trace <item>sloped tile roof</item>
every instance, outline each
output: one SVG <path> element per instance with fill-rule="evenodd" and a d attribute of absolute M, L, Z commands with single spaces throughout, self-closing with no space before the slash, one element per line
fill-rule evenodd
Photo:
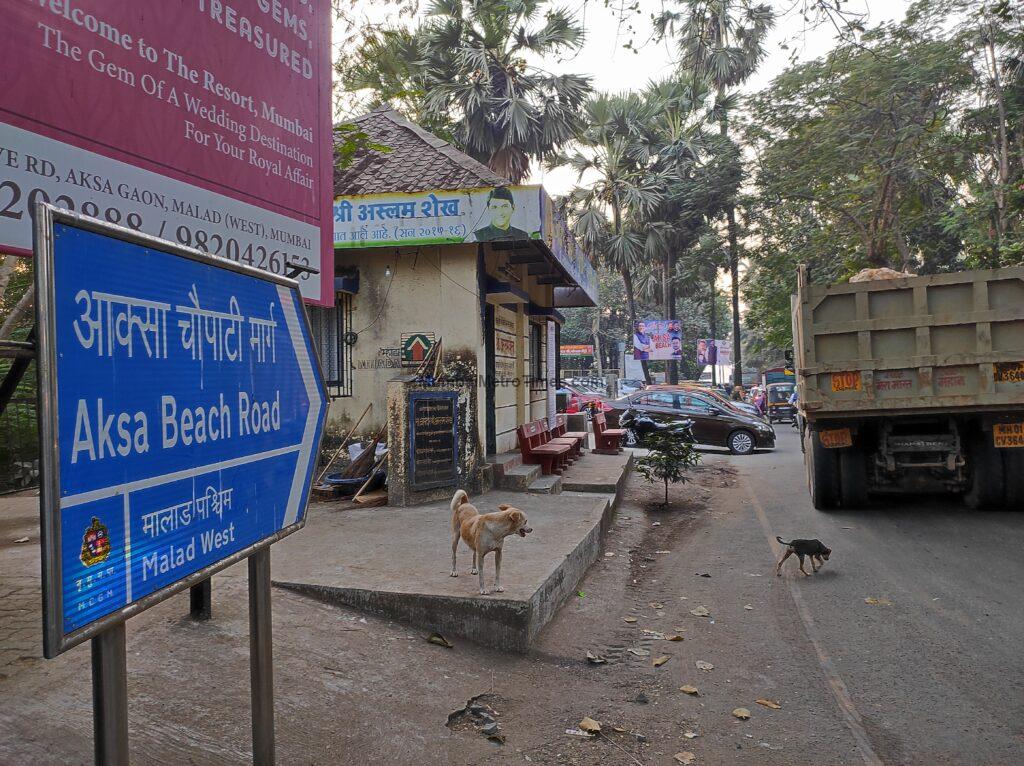
<path fill-rule="evenodd" d="M 334 169 L 334 192 L 336 196 L 347 196 L 402 192 L 417 192 L 436 189 L 451 190 L 504 185 L 509 181 L 441 139 L 406 119 L 386 105 L 351 121 L 362 129 L 373 142 L 389 147 L 391 152 L 367 151 L 359 152 L 350 166 L 342 170 Z"/>

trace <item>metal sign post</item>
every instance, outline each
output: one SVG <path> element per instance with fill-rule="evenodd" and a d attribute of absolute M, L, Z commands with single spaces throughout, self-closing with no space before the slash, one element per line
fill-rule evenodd
<path fill-rule="evenodd" d="M 45 657 L 50 658 L 88 639 L 93 639 L 94 702 L 97 763 L 128 763 L 125 620 L 178 592 L 192 588 L 194 611 L 208 611 L 211 575 L 237 562 L 249 558 L 254 758 L 258 764 L 273 762 L 273 697 L 270 610 L 269 545 L 302 527 L 326 413 L 326 392 L 297 282 L 41 204 L 35 222 L 40 432 L 43 474 L 41 501 Z"/>
<path fill-rule="evenodd" d="M 253 761 L 257 766 L 267 766 L 274 763 L 275 753 L 274 734 L 272 636 L 270 554 L 267 548 L 249 556 L 248 565 L 249 594 L 251 702 Z"/>

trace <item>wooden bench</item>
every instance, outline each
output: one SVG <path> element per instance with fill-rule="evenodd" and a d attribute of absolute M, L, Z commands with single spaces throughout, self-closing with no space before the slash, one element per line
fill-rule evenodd
<path fill-rule="evenodd" d="M 569 438 L 578 440 L 580 452 L 587 445 L 589 436 L 588 432 L 584 431 L 568 431 L 567 420 L 568 416 L 565 413 L 556 415 L 556 424 L 551 430 L 553 437 L 562 438 Z"/>
<path fill-rule="evenodd" d="M 626 433 L 624 429 L 611 429 L 607 427 L 606 415 L 602 412 L 594 414 L 592 421 L 595 439 L 595 447 L 592 451 L 598 454 L 619 454 L 622 450 L 621 443 Z"/>
<path fill-rule="evenodd" d="M 582 450 L 583 440 L 575 435 L 561 434 L 557 434 L 555 428 L 550 428 L 546 419 L 538 419 L 537 423 L 545 433 L 545 442 L 566 444 L 570 446 L 570 450 L 569 457 L 572 462 L 582 457 Z"/>
<path fill-rule="evenodd" d="M 536 420 L 517 427 L 517 437 L 524 465 L 540 465 L 543 474 L 561 474 L 570 461 L 571 446 L 565 443 L 551 442 L 544 427 Z"/>

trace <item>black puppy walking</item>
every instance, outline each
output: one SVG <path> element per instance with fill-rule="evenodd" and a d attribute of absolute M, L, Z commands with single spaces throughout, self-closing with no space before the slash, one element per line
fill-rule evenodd
<path fill-rule="evenodd" d="M 781 566 L 788 557 L 795 554 L 799 560 L 799 571 L 806 576 L 810 576 L 803 568 L 804 556 L 810 556 L 812 569 L 816 573 L 830 557 L 831 549 L 824 545 L 819 539 L 798 539 L 788 542 L 777 536 L 776 540 L 787 548 L 777 566 L 776 572 L 777 576 L 781 576 Z"/>

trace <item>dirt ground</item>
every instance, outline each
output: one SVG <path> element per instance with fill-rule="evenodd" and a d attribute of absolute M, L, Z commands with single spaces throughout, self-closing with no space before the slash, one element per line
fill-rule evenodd
<path fill-rule="evenodd" d="M 568 764 L 614 766 L 673 766 L 678 763 L 774 766 L 889 764 L 932 766 L 1000 766 L 1024 762 L 1021 697 L 1019 597 L 1021 521 L 1017 516 L 916 508 L 854 514 L 817 514 L 806 500 L 798 445 L 793 437 L 776 452 L 738 458 L 708 453 L 689 485 L 672 488 L 673 504 L 660 510 L 661 489 L 632 476 L 599 559 L 526 656 L 508 655 L 453 639 L 452 649 L 427 642 L 425 632 L 274 589 L 277 763 L 282 764 Z M 214 579 L 214 620 L 201 625 L 188 621 L 186 595 L 162 603 L 128 623 L 131 762 L 145 764 L 242 764 L 250 762 L 246 578 L 244 566 L 231 568 Z M 0 764 L 90 764 L 91 720 L 88 646 L 80 646 L 53 661 L 27 660 L 10 667 L 0 686 Z M 799 578 L 795 565 L 774 578 L 778 534 L 817 536 L 836 546 L 832 562 L 816 577 Z M 965 546 L 985 550 L 991 577 L 957 555 Z M 601 723 L 598 736 L 576 731 L 585 716 Z M 515 557 L 506 556 L 503 575 L 515 578 Z M 438 540 L 438 557 L 446 558 L 447 540 Z M 750 712 L 748 721 L 732 715 L 740 707 Z"/>

